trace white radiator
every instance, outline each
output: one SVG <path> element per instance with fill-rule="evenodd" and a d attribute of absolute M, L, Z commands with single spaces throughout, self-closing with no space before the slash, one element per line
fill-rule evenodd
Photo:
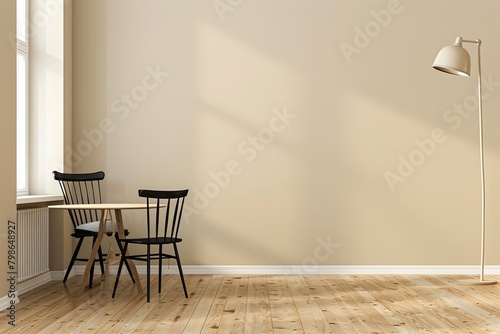
<path fill-rule="evenodd" d="M 17 243 L 17 282 L 20 283 L 22 282 L 49 271 L 49 210 L 46 206 L 41 208 L 34 208 L 18 210 L 17 213 L 16 235 Z"/>

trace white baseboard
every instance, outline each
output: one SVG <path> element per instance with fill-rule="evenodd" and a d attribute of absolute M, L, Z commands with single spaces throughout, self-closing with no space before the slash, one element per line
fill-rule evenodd
<path fill-rule="evenodd" d="M 260 266 L 222 265 L 217 266 L 209 265 L 183 265 L 183 270 L 184 274 L 210 274 L 273 275 L 300 274 L 334 274 L 351 275 L 374 274 L 398 275 L 421 274 L 475 275 L 480 273 L 480 266 L 334 266 L 302 266 L 298 265 L 294 266 Z M 485 266 L 485 275 L 500 275 L 500 266 Z M 162 272 L 166 274 L 174 274 L 178 273 L 177 265 L 162 266 Z M 74 274 L 81 275 L 84 271 L 85 266 L 73 266 Z M 146 274 L 146 266 L 140 264 L 137 268 L 139 274 Z M 110 272 L 116 275 L 117 266 L 110 266 Z M 158 268 L 154 266 L 150 270 L 154 274 L 158 274 Z"/>
<path fill-rule="evenodd" d="M 17 293 L 15 293 L 15 297 L 11 298 L 7 295 L 3 297 L 0 297 L 0 311 L 4 310 L 10 307 L 11 307 L 12 302 L 12 300 L 14 304 L 18 304 L 19 302 L 19 300 L 17 296 Z M 14 306 L 15 308 L 15 305 Z"/>
<path fill-rule="evenodd" d="M 44 284 L 52 281 L 52 277 L 51 272 L 47 272 L 45 273 L 37 276 L 33 278 L 23 282 L 17 284 L 17 291 L 19 295 L 21 295 L 35 288 Z"/>

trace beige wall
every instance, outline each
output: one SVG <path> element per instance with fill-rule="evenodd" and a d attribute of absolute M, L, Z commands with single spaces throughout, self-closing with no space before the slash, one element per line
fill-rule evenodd
<path fill-rule="evenodd" d="M 500 264 L 500 207 L 495 204 L 500 195 L 500 133 L 496 128 L 500 122 L 500 82 L 499 3 L 495 1 L 442 1 L 254 0 L 250 1 L 74 0 L 74 76 L 73 163 L 76 171 L 104 170 L 107 174 L 106 197 L 112 201 L 137 201 L 137 188 L 190 188 L 182 248 L 184 264 L 250 264 L 401 265 L 466 265 L 479 263 L 480 219 L 480 193 L 477 125 L 475 103 L 476 50 L 472 44 L 465 47 L 472 53 L 473 77 L 469 79 L 447 76 L 430 68 L 438 49 L 453 42 L 456 36 L 483 40 L 483 72 L 485 83 L 484 119 L 487 190 L 487 264 Z M 141 214 L 128 212 L 126 218 L 133 233 L 141 230 L 131 222 Z M 397 181 L 391 185 L 386 177 Z"/>
<path fill-rule="evenodd" d="M 7 224 L 8 220 L 16 221 L 16 165 L 15 161 L 16 157 L 16 129 L 16 53 L 15 44 L 11 44 L 16 30 L 15 19 L 15 0 L 2 0 L 0 4 L 0 43 L 0 100 L 2 120 L 0 124 L 1 159 L 2 163 L 0 178 L 0 219 L 0 271 L 6 275 L 9 270 L 7 264 L 8 249 Z M 3 277 L 0 281 L 0 297 L 6 297 L 8 293 L 9 289 L 7 277 Z"/>

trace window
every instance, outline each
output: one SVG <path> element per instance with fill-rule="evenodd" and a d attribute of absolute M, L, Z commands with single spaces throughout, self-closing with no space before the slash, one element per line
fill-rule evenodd
<path fill-rule="evenodd" d="M 64 30 L 64 14 L 67 1 L 57 0 L 16 0 L 17 8 L 17 25 L 15 34 L 9 34 L 13 47 L 17 49 L 17 189 L 17 196 L 38 196 L 59 194 L 60 190 L 52 175 L 53 170 L 64 171 L 64 139 L 65 101 L 64 97 L 65 89 L 65 50 L 70 51 L 71 41 L 71 34 L 65 35 Z M 70 94 L 67 101 L 70 101 Z"/>
<path fill-rule="evenodd" d="M 29 140 L 28 122 L 29 108 L 29 54 L 28 31 L 28 0 L 17 0 L 17 30 L 16 34 L 17 38 L 17 126 L 17 195 L 27 195 L 29 192 L 28 174 Z"/>

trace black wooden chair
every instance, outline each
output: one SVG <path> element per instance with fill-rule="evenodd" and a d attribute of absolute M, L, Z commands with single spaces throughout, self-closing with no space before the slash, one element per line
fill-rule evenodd
<path fill-rule="evenodd" d="M 134 260 L 145 261 L 147 265 L 147 302 L 150 302 L 150 274 L 151 260 L 158 260 L 159 271 L 158 280 L 158 293 L 161 293 L 162 259 L 175 259 L 177 264 L 184 291 L 185 297 L 188 298 L 187 292 L 177 245 L 183 240 L 178 237 L 179 230 L 185 198 L 188 194 L 188 190 L 177 190 L 173 191 L 157 190 L 138 190 L 139 196 L 146 198 L 147 208 L 147 237 L 118 239 L 124 243 L 122 254 L 126 254 L 129 244 L 134 244 L 146 246 L 146 254 L 141 254 L 122 256 L 118 269 L 112 296 L 114 298 L 119 281 L 121 271 L 124 263 L 127 264 L 127 259 Z M 163 245 L 173 245 L 173 254 L 164 252 Z M 152 254 L 151 250 L 151 246 L 157 246 L 157 252 Z M 150 205 L 157 205 L 151 209 Z M 159 208 L 163 203 L 165 207 Z"/>
<path fill-rule="evenodd" d="M 58 181 L 63 195 L 65 204 L 91 204 L 102 203 L 101 188 L 101 183 L 105 176 L 104 172 L 100 171 L 89 173 L 74 174 L 68 173 L 61 173 L 57 171 L 53 171 L 54 179 Z M 74 229 L 71 236 L 78 239 L 78 243 L 74 251 L 63 280 L 64 284 L 70 273 L 75 261 L 89 262 L 89 258 L 79 258 L 78 254 L 85 238 L 92 238 L 92 247 L 97 239 L 101 210 L 88 210 L 68 210 Z M 102 275 L 104 272 L 104 263 L 106 256 L 99 246 L 98 255 L 98 260 L 101 270 Z M 89 282 L 89 287 L 92 287 L 95 260 L 91 268 Z M 112 235 L 113 231 L 111 226 L 107 226 L 107 234 Z M 127 268 L 133 281 L 134 279 L 127 264 Z M 115 237 L 118 241 L 118 234 L 114 233 Z M 118 242 L 118 247 L 122 250 L 121 244 Z M 129 234 L 126 229 L 125 234 Z"/>

